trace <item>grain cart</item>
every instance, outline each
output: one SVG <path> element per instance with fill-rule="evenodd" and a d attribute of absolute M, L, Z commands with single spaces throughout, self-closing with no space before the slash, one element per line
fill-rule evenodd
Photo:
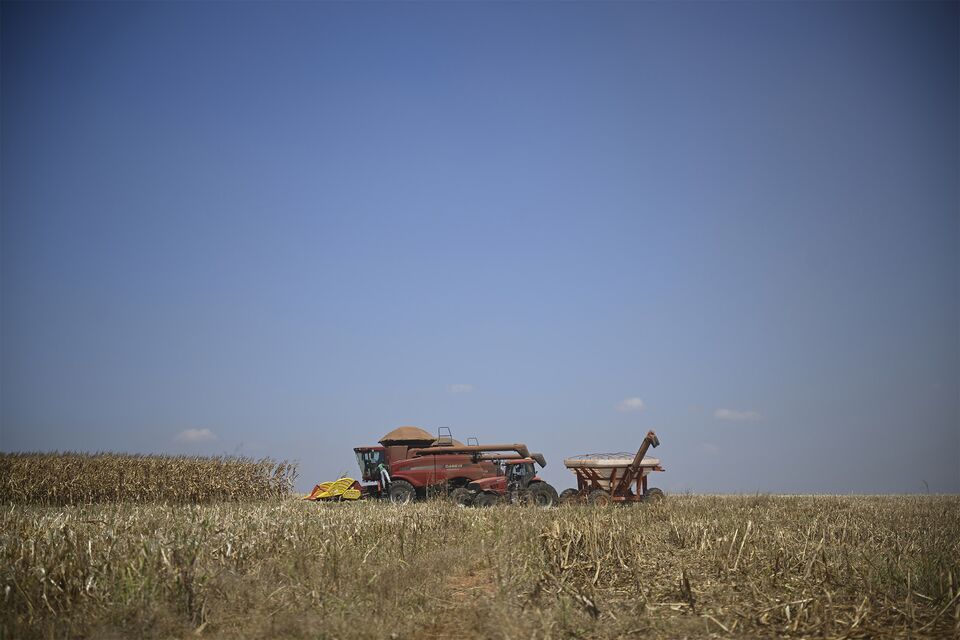
<path fill-rule="evenodd" d="M 654 431 L 649 431 L 635 455 L 628 452 L 601 454 L 587 454 L 570 458 L 564 460 L 564 465 L 576 475 L 578 485 L 576 489 L 566 489 L 560 495 L 561 503 L 580 502 L 587 502 L 600 505 L 606 505 L 614 502 L 623 503 L 661 500 L 665 496 L 659 488 L 648 487 L 647 476 L 651 471 L 664 471 L 658 458 L 645 457 L 649 447 L 658 447 L 660 443 Z"/>
<path fill-rule="evenodd" d="M 359 447 L 355 449 L 363 480 L 369 484 L 363 489 L 367 495 L 389 499 L 393 502 L 403 503 L 437 494 L 447 494 L 461 502 L 468 493 L 465 488 L 470 482 L 484 478 L 498 476 L 498 466 L 493 458 L 483 458 L 499 454 L 524 458 L 532 457 L 525 444 L 463 445 L 452 438 L 449 429 L 441 429 L 437 437 L 417 427 L 400 427 L 381 438 L 379 447 Z M 386 469 L 391 481 L 385 485 L 381 467 Z"/>
<path fill-rule="evenodd" d="M 498 468 L 497 476 L 477 480 L 468 484 L 465 488 L 470 495 L 464 494 L 463 499 L 457 500 L 461 504 L 472 504 L 483 507 L 504 503 L 529 504 L 544 507 L 556 506 L 560 501 L 555 489 L 536 475 L 535 462 L 544 468 L 545 464 L 542 454 L 532 454 L 529 458 L 508 454 L 495 454 L 489 458 L 496 461 Z"/>

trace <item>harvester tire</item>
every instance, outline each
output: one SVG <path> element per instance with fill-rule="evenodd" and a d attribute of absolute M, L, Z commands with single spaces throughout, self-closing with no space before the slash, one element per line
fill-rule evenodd
<path fill-rule="evenodd" d="M 501 500 L 500 496 L 492 492 L 482 492 L 474 500 L 474 505 L 480 507 L 490 507 L 499 504 Z"/>
<path fill-rule="evenodd" d="M 659 502 L 665 500 L 665 495 L 663 491 L 658 488 L 649 488 L 644 492 L 643 496 L 644 502 Z"/>
<path fill-rule="evenodd" d="M 474 500 L 474 493 L 465 487 L 459 487 L 452 490 L 449 495 L 449 499 L 455 504 L 459 506 L 469 506 L 473 504 Z"/>
<path fill-rule="evenodd" d="M 530 485 L 524 493 L 524 503 L 543 508 L 556 506 L 559 502 L 559 498 L 556 491 L 552 486 L 545 482 L 535 482 Z"/>
<path fill-rule="evenodd" d="M 412 502 L 416 497 L 416 491 L 412 484 L 403 480 L 396 480 L 390 483 L 388 491 L 390 502 L 400 504 L 404 504 Z"/>
<path fill-rule="evenodd" d="M 572 504 L 577 501 L 576 498 L 579 492 L 577 489 L 572 488 L 568 488 L 561 492 L 558 498 L 559 504 Z"/>
<path fill-rule="evenodd" d="M 598 489 L 591 492 L 588 497 L 589 503 L 596 506 L 610 506 L 613 502 L 612 497 L 608 492 L 601 489 Z"/>

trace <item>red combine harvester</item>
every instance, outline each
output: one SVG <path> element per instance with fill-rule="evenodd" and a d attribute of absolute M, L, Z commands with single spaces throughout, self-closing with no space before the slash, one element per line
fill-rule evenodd
<path fill-rule="evenodd" d="M 363 480 L 370 484 L 363 488 L 368 495 L 389 498 L 391 502 L 404 503 L 438 494 L 446 494 L 458 502 L 465 503 L 473 494 L 466 486 L 472 482 L 487 478 L 497 478 L 501 472 L 500 460 L 513 459 L 537 460 L 544 467 L 546 462 L 540 454 L 531 454 L 525 444 L 463 445 L 452 438 L 448 429 L 442 429 L 438 437 L 416 427 L 407 426 L 396 429 L 381 438 L 379 447 L 359 447 L 355 449 Z M 389 481 L 382 470 L 387 470 Z"/>

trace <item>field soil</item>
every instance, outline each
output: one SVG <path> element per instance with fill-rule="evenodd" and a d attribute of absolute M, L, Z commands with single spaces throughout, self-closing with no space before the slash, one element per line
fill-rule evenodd
<path fill-rule="evenodd" d="M 196 505 L 130 503 L 49 507 L 6 504 L 0 519 L 1 638 L 22 638 L 541 638 L 826 637 L 831 638 L 960 637 L 960 497 L 672 496 L 662 503 L 624 507 L 572 506 L 546 510 L 529 507 L 462 508 L 441 501 L 403 506 L 375 503 L 242 502 Z"/>

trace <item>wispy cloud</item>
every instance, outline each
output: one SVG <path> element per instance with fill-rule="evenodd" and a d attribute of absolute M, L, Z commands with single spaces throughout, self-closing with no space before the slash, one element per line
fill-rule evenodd
<path fill-rule="evenodd" d="M 761 419 L 762 417 L 760 413 L 754 410 L 741 410 L 721 408 L 716 410 L 715 410 L 713 415 L 715 419 L 730 421 L 756 421 Z"/>
<path fill-rule="evenodd" d="M 469 393 L 473 391 L 475 387 L 471 384 L 461 383 L 457 383 L 448 385 L 447 390 L 451 393 Z"/>
<path fill-rule="evenodd" d="M 194 443 L 209 442 L 217 439 L 217 435 L 207 428 L 201 429 L 189 429 L 182 431 L 175 437 L 175 441 L 179 443 Z"/>
<path fill-rule="evenodd" d="M 700 444 L 702 450 L 709 455 L 714 456 L 719 454 L 721 450 L 719 446 L 715 444 L 707 442 L 704 442 Z"/>
<path fill-rule="evenodd" d="M 638 397 L 629 397 L 621 401 L 617 406 L 617 410 L 622 412 L 637 411 L 644 409 L 645 405 L 644 401 Z"/>

